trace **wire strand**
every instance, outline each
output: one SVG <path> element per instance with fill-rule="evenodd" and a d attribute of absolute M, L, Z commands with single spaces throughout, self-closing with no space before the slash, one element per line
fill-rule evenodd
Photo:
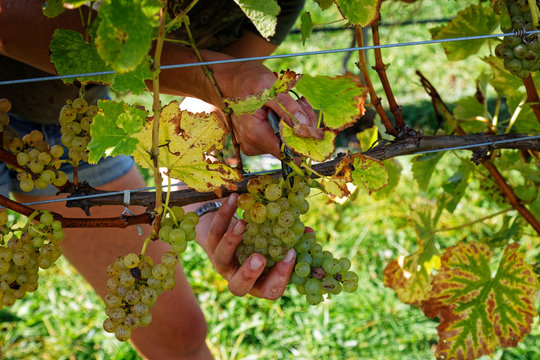
<path fill-rule="evenodd" d="M 459 41 L 466 41 L 502 37 L 516 35 L 513 33 L 503 33 L 499 34 L 492 34 L 452 38 L 446 39 L 436 39 L 410 42 L 365 46 L 303 52 L 271 55 L 265 56 L 252 57 L 229 59 L 191 63 L 167 65 L 161 66 L 160 69 L 164 70 L 202 66 L 233 63 L 251 61 L 256 61 L 294 57 L 318 55 L 366 50 L 390 48 L 431 44 L 443 43 Z M 66 79 L 70 79 L 82 77 L 101 76 L 115 74 L 115 70 L 98 72 L 52 76 L 33 78 L 12 80 L 0 81 L 0 85 L 11 85 L 23 83 L 37 82 Z M 540 29 L 533 31 L 528 31 L 523 34 L 529 35 L 540 33 Z"/>
<path fill-rule="evenodd" d="M 22 205 L 30 206 L 60 202 L 77 201 L 86 199 L 104 197 L 118 195 L 123 195 L 126 191 L 130 193 L 143 192 L 155 190 L 155 187 L 146 187 L 142 188 L 134 189 L 129 190 L 129 189 L 121 191 L 113 191 L 101 194 L 84 195 L 65 198 L 54 199 L 23 203 Z M 423 151 L 408 155 L 402 155 L 405 156 L 411 156 L 446 151 L 459 150 L 491 145 L 530 140 L 540 139 L 540 135 L 533 136 L 527 136 L 519 138 L 499 140 L 488 142 L 481 142 L 473 144 Z M 256 176 L 271 173 L 276 171 L 276 169 L 272 170 L 268 170 L 243 174 L 247 176 L 247 174 Z M 186 185 L 185 183 L 181 182 L 170 185 L 172 187 Z M 167 184 L 162 187 L 167 188 Z M 0 209 L 4 207 L 0 207 Z"/>

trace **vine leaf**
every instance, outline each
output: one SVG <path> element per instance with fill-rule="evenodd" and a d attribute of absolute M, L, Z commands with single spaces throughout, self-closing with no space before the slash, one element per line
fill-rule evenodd
<path fill-rule="evenodd" d="M 353 184 L 361 188 L 370 194 L 379 190 L 386 186 L 388 183 L 388 173 L 381 161 L 375 159 L 365 155 L 358 153 L 351 156 L 354 169 L 352 173 Z"/>
<path fill-rule="evenodd" d="M 150 58 L 148 58 L 139 64 L 135 70 L 126 73 L 116 74 L 113 82 L 111 86 L 114 91 L 121 93 L 130 93 L 134 95 L 139 95 L 143 93 L 147 88 L 145 81 L 146 79 L 150 79 L 152 77 L 152 73 L 150 69 Z"/>
<path fill-rule="evenodd" d="M 296 87 L 306 98 L 311 105 L 322 112 L 323 120 L 326 127 L 340 131 L 352 125 L 359 116 L 363 115 L 365 111 L 364 106 L 366 91 L 358 78 L 350 74 L 343 76 L 338 76 L 333 78 L 324 76 L 315 76 L 303 75 L 296 85 Z"/>
<path fill-rule="evenodd" d="M 333 0 L 315 0 L 321 9 L 324 10 L 328 8 L 333 4 Z"/>
<path fill-rule="evenodd" d="M 341 198 L 348 196 L 351 194 L 348 184 L 353 181 L 352 176 L 351 164 L 351 160 L 350 156 L 345 156 L 335 167 L 335 172 L 332 176 L 326 177 L 321 178 L 321 185 L 326 193 L 334 197 Z"/>
<path fill-rule="evenodd" d="M 268 38 L 274 35 L 275 33 L 277 22 L 277 16 L 280 12 L 280 8 L 276 0 L 267 0 L 263 1 L 251 0 L 234 0 L 255 26 L 258 31 L 264 38 Z"/>
<path fill-rule="evenodd" d="M 344 17 L 352 23 L 364 27 L 370 25 L 379 19 L 379 11 L 382 1 L 383 0 L 337 0 L 337 4 L 340 10 Z"/>
<path fill-rule="evenodd" d="M 114 69 L 117 73 L 123 73 L 134 70 L 146 57 L 150 49 L 152 40 L 153 28 L 158 24 L 154 16 L 162 6 L 160 0 L 110 0 L 102 3 L 99 10 L 99 15 L 100 21 L 97 29 L 95 42 L 98 53 L 104 61 Z"/>
<path fill-rule="evenodd" d="M 413 159 L 412 169 L 414 177 L 418 183 L 420 190 L 426 191 L 428 187 L 432 175 L 435 169 L 437 164 L 444 154 L 442 151 L 438 153 L 432 153 L 418 156 Z"/>
<path fill-rule="evenodd" d="M 440 317 L 440 323 L 438 327 L 439 343 L 436 355 L 438 359 L 456 359 L 475 358 L 493 353 L 497 347 L 514 347 L 530 331 L 532 320 L 538 314 L 534 305 L 534 295 L 540 288 L 540 284 L 531 266 L 525 262 L 523 254 L 518 252 L 519 244 L 515 243 L 507 246 L 499 263 L 497 271 L 492 275 L 490 265 L 493 255 L 488 245 L 475 242 L 461 243 L 446 250 L 441 258 L 442 267 L 432 281 L 431 297 L 423 303 L 422 308 L 428 317 Z"/>
<path fill-rule="evenodd" d="M 382 162 L 388 174 L 388 182 L 386 186 L 373 194 L 373 198 L 377 200 L 383 199 L 392 193 L 392 192 L 398 185 L 400 180 L 402 168 L 403 168 L 399 161 L 395 159 L 387 159 Z"/>
<path fill-rule="evenodd" d="M 469 179 L 471 172 L 470 168 L 466 163 L 462 163 L 456 171 L 443 185 L 443 189 L 449 197 L 448 201 L 445 204 L 445 208 L 452 214 L 461 200 L 469 184 Z"/>
<path fill-rule="evenodd" d="M 429 29 L 434 40 L 491 34 L 496 29 L 499 24 L 498 17 L 489 6 L 473 4 L 457 13 L 457 17 L 445 25 Z M 483 44 L 487 43 L 487 39 L 480 39 L 478 40 L 473 40 L 453 42 L 448 42 L 443 44 L 448 59 L 454 61 L 461 60 L 475 54 L 479 51 Z"/>
<path fill-rule="evenodd" d="M 283 121 L 280 121 L 280 131 L 282 137 L 288 145 L 290 147 L 295 151 L 316 161 L 322 162 L 328 159 L 333 153 L 335 146 L 336 133 L 331 130 L 324 130 L 324 137 L 321 139 L 317 139 L 310 137 L 298 137 L 295 132 L 297 124 L 294 129 Z"/>
<path fill-rule="evenodd" d="M 99 56 L 94 45 L 85 41 L 80 33 L 71 30 L 63 29 L 57 29 L 54 33 L 50 44 L 51 60 L 59 74 L 64 75 L 87 73 L 94 72 L 109 71 L 113 69 L 107 65 Z M 101 76 L 84 77 L 80 77 L 76 79 L 83 84 L 91 82 L 110 84 L 115 75 L 99 75 Z M 72 83 L 75 79 L 62 79 L 67 83 Z"/>
<path fill-rule="evenodd" d="M 265 103 L 275 98 L 278 93 L 287 92 L 291 90 L 302 76 L 290 70 L 282 71 L 280 76 L 270 89 L 265 89 L 258 93 L 244 97 L 230 98 L 224 98 L 224 100 L 236 115 L 249 114 L 253 113 L 265 105 Z"/>
<path fill-rule="evenodd" d="M 458 119 L 461 127 L 468 133 L 474 133 L 487 130 L 487 125 L 485 122 L 473 120 L 467 120 L 470 119 L 474 119 L 477 117 L 482 117 L 485 119 L 489 119 L 489 114 L 487 111 L 485 106 L 479 102 L 477 96 L 468 96 L 458 100 L 453 111 L 454 116 Z"/>
<path fill-rule="evenodd" d="M 301 15 L 300 19 L 301 35 L 301 39 L 304 46 L 305 44 L 306 39 L 310 37 L 313 29 L 313 24 L 310 12 L 305 12 Z"/>
<path fill-rule="evenodd" d="M 203 113 L 194 114 L 187 111 L 181 111 L 177 101 L 173 101 L 163 108 L 160 116 L 159 153 L 159 165 L 166 169 L 168 175 L 184 182 L 190 187 L 200 192 L 212 191 L 221 197 L 223 186 L 231 190 L 236 190 L 236 183 L 241 181 L 242 177 L 239 171 L 219 162 L 213 162 L 206 158 L 212 150 L 223 148 L 225 138 L 228 133 L 226 126 L 216 113 L 207 114 Z M 152 162 L 150 155 L 152 144 L 152 123 L 148 122 L 143 130 L 134 136 L 139 140 L 137 148 L 133 155 L 136 162 L 146 168 L 151 168 Z"/>
<path fill-rule="evenodd" d="M 144 124 L 147 116 L 146 111 L 122 102 L 116 102 L 108 100 L 99 100 L 98 105 L 100 111 L 94 118 L 91 128 L 91 141 L 88 146 L 89 151 L 89 163 L 96 164 L 100 158 L 108 156 L 114 156 L 123 154 L 128 155 L 134 151 L 137 145 L 138 140 L 132 136 L 142 130 Z"/>

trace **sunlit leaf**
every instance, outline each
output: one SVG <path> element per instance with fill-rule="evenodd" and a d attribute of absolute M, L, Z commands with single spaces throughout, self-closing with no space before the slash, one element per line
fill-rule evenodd
<path fill-rule="evenodd" d="M 519 244 L 515 243 L 507 246 L 497 268 L 496 272 L 492 273 L 490 266 L 493 254 L 486 244 L 473 242 L 469 243 L 461 243 L 446 250 L 441 258 L 442 267 L 432 282 L 432 291 L 429 299 L 423 303 L 423 309 L 428 317 L 440 316 L 440 324 L 437 328 L 439 336 L 439 343 L 436 353 L 437 359 L 472 359 L 491 354 L 499 347 L 514 347 L 531 329 L 532 320 L 538 314 L 534 305 L 534 295 L 540 289 L 540 285 L 532 267 L 524 261 L 524 255 L 518 252 Z"/>
<path fill-rule="evenodd" d="M 210 161 L 207 157 L 213 149 L 223 149 L 224 139 L 228 132 L 226 126 L 216 113 L 207 114 L 203 113 L 194 114 L 187 111 L 181 111 L 178 106 L 178 102 L 173 101 L 162 109 L 160 120 L 159 147 L 159 166 L 165 168 L 169 176 L 184 182 L 190 187 L 200 192 L 212 191 L 221 196 L 222 186 L 232 190 L 236 189 L 236 183 L 242 180 L 240 172 L 222 163 Z M 152 164 L 150 153 L 152 146 L 152 122 L 146 124 L 143 130 L 134 136 L 140 141 L 134 155 L 135 162 L 146 168 L 151 168 Z"/>
<path fill-rule="evenodd" d="M 264 38 L 268 38 L 274 35 L 275 33 L 277 22 L 277 16 L 280 12 L 280 8 L 276 0 L 267 0 L 263 1 L 251 0 L 233 0 L 239 5 L 242 10 L 255 26 L 258 31 Z"/>
<path fill-rule="evenodd" d="M 309 12 L 305 12 L 301 15 L 300 19 L 301 23 L 300 25 L 301 29 L 301 39 L 303 44 L 305 45 L 305 42 L 307 38 L 309 38 L 313 29 L 313 24 L 312 20 L 311 15 Z"/>
<path fill-rule="evenodd" d="M 82 35 L 75 31 L 64 29 L 58 29 L 54 32 L 50 46 L 51 56 L 51 61 L 60 75 L 65 75 L 91 73 L 105 71 L 112 71 L 111 67 L 107 66 L 97 53 L 95 46 L 91 43 L 84 41 Z M 76 80 L 80 81 L 83 85 L 89 82 L 95 82 L 109 84 L 113 81 L 114 75 L 99 75 L 101 76 L 83 77 L 62 80 L 67 83 L 71 83 Z"/>
<path fill-rule="evenodd" d="M 499 21 L 497 16 L 489 6 L 484 6 L 480 4 L 473 4 L 463 10 L 458 12 L 456 17 L 447 24 L 430 30 L 434 40 L 453 38 L 482 35 L 490 34 L 494 32 L 499 25 Z M 464 59 L 475 54 L 479 51 L 483 44 L 487 43 L 488 39 L 481 39 L 477 40 L 473 40 L 450 42 L 442 43 L 449 60 L 455 61 Z"/>
<path fill-rule="evenodd" d="M 382 1 L 383 0 L 337 0 L 337 4 L 341 12 L 347 20 L 356 25 L 359 25 L 363 27 L 367 26 L 379 19 L 379 11 Z"/>
<path fill-rule="evenodd" d="M 152 40 L 153 28 L 157 26 L 157 22 L 153 15 L 158 11 L 162 5 L 159 0 L 111 0 L 102 3 L 99 10 L 100 22 L 97 31 L 97 36 L 95 42 L 98 53 L 104 61 L 119 73 L 129 72 L 135 70 L 140 63 L 146 58 L 150 49 Z"/>
<path fill-rule="evenodd" d="M 471 172 L 470 167 L 466 164 L 461 164 L 454 174 L 443 184 L 443 188 L 450 198 L 446 203 L 445 208 L 451 213 L 453 213 L 459 203 L 465 192 L 469 184 L 469 177 Z"/>
<path fill-rule="evenodd" d="M 382 162 L 388 174 L 388 182 L 386 186 L 372 194 L 373 198 L 377 200 L 381 200 L 389 196 L 398 185 L 401 177 L 401 172 L 403 168 L 398 160 L 394 159 L 387 159 Z"/>
<path fill-rule="evenodd" d="M 282 137 L 290 148 L 291 148 L 295 151 L 316 161 L 322 162 L 330 157 L 334 151 L 336 134 L 330 130 L 324 130 L 324 138 L 321 140 L 305 137 L 299 137 L 294 134 L 294 129 L 282 121 L 281 120 L 280 125 Z"/>
<path fill-rule="evenodd" d="M 468 133 L 473 133 L 482 131 L 488 129 L 488 123 L 478 120 L 478 118 L 489 119 L 489 115 L 484 105 L 480 103 L 475 96 L 469 96 L 460 99 L 456 102 L 456 106 L 453 111 L 454 116 L 459 119 L 460 126 Z"/>
<path fill-rule="evenodd" d="M 327 194 L 335 197 L 340 198 L 348 196 L 352 192 L 350 192 L 348 184 L 352 182 L 351 160 L 350 156 L 345 156 L 340 162 L 336 164 L 334 174 L 331 176 L 321 178 L 321 184 Z"/>
<path fill-rule="evenodd" d="M 100 111 L 94 118 L 91 128 L 91 141 L 88 146 L 90 151 L 89 156 L 89 163 L 96 164 L 100 158 L 124 154 L 129 155 L 135 150 L 138 140 L 132 136 L 142 130 L 147 115 L 146 111 L 122 102 L 115 102 L 107 100 L 99 100 L 98 105 Z"/>
<path fill-rule="evenodd" d="M 420 190 L 426 191 L 428 187 L 432 175 L 435 169 L 437 164 L 444 154 L 442 151 L 437 153 L 433 153 L 422 155 L 416 156 L 413 160 L 412 165 L 412 169 L 414 177 L 418 183 Z"/>
<path fill-rule="evenodd" d="M 388 174 L 384 166 L 381 161 L 375 159 L 365 155 L 357 153 L 357 154 L 352 155 L 352 162 L 354 169 L 352 175 L 353 183 L 370 194 L 379 190 L 388 184 Z"/>
<path fill-rule="evenodd" d="M 365 112 L 364 105 L 366 90 L 362 85 L 359 80 L 351 75 L 339 76 L 337 77 L 315 76 L 304 75 L 297 83 L 296 87 L 314 108 L 321 111 L 322 113 L 325 126 L 337 130 L 341 130 L 351 125 Z"/>

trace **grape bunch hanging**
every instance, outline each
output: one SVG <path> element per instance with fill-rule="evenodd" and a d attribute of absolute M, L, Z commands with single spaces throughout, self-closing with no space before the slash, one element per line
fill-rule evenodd
<path fill-rule="evenodd" d="M 504 33 L 515 32 L 514 36 L 506 36 L 501 43 L 496 46 L 495 53 L 497 57 L 503 59 L 505 68 L 513 74 L 521 78 L 527 78 L 531 73 L 540 70 L 540 44 L 537 35 L 526 35 L 522 33 L 526 31 L 538 30 L 538 22 L 535 26 L 531 10 L 529 0 L 506 0 L 506 7 L 511 20 L 511 27 L 500 27 Z M 540 1 L 536 0 L 536 6 L 540 8 Z"/>
<path fill-rule="evenodd" d="M 338 294 L 343 290 L 350 292 L 356 291 L 358 280 L 357 274 L 349 270 L 351 263 L 347 258 L 336 259 L 330 251 L 324 251 L 313 233 L 305 232 L 305 226 L 299 216 L 309 211 L 309 204 L 306 198 L 310 193 L 311 189 L 307 181 L 299 177 L 294 177 L 292 183 L 266 175 L 248 180 L 247 187 L 248 193 L 242 194 L 238 199 L 238 207 L 243 210 L 242 217 L 247 224 L 241 243 L 236 251 L 237 260 L 242 264 L 252 253 L 258 253 L 264 255 L 266 259 L 266 268 L 270 268 L 277 262 L 281 261 L 290 249 L 294 248 L 297 254 L 295 268 L 290 280 L 297 288 L 300 293 L 306 296 L 306 301 L 312 305 L 318 304 L 324 300 L 323 294 L 329 296 Z"/>

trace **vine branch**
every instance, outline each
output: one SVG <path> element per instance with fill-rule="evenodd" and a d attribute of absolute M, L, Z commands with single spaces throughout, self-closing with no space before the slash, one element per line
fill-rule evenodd
<path fill-rule="evenodd" d="M 526 78 L 522 80 L 525 86 L 527 94 L 527 103 L 530 103 L 530 107 L 531 107 L 539 123 L 540 123 L 540 98 L 536 87 L 534 82 L 532 78 L 532 73 Z"/>

